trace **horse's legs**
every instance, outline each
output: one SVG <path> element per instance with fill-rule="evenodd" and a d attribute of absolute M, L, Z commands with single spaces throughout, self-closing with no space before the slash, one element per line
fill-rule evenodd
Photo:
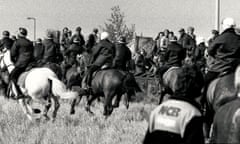
<path fill-rule="evenodd" d="M 166 88 L 161 88 L 161 91 L 159 100 L 159 104 L 161 104 L 163 101 L 164 97 L 167 93 L 165 89 Z"/>
<path fill-rule="evenodd" d="M 85 108 L 87 112 L 91 113 L 89 114 L 93 114 L 93 113 L 90 108 L 91 104 L 93 101 L 93 99 L 94 101 L 97 97 L 93 95 L 89 95 L 87 99 L 87 104 Z"/>
<path fill-rule="evenodd" d="M 108 116 L 112 113 L 113 109 L 112 104 L 112 100 L 115 95 L 114 91 L 113 93 L 114 89 L 113 91 L 106 93 L 105 94 L 105 100 L 104 107 L 104 111 L 103 115 Z"/>
<path fill-rule="evenodd" d="M 26 104 L 26 102 L 24 98 L 20 99 L 19 98 L 19 103 L 21 106 L 24 113 L 25 114 L 26 114 L 29 120 L 32 120 L 32 118 L 28 110 L 28 108 Z"/>
<path fill-rule="evenodd" d="M 116 98 L 114 102 L 113 107 L 115 108 L 119 107 L 120 99 L 121 101 L 122 94 L 117 94 Z"/>
<path fill-rule="evenodd" d="M 60 104 L 58 98 L 56 96 L 52 96 L 52 97 L 54 104 L 54 108 L 52 118 L 53 118 L 52 121 L 55 121 L 56 115 L 57 117 L 57 112 L 60 106 Z"/>
<path fill-rule="evenodd" d="M 50 97 L 48 100 L 48 102 L 45 106 L 43 113 L 43 115 L 47 121 L 48 120 L 50 119 L 47 114 L 52 104 L 51 99 Z"/>
<path fill-rule="evenodd" d="M 117 94 L 117 96 L 114 102 L 113 107 L 114 108 L 120 107 L 119 106 L 119 104 L 121 100 L 122 95 L 124 99 L 124 101 L 123 99 L 124 104 L 127 109 L 129 108 L 129 101 L 128 97 L 129 97 L 127 93 L 123 94 Z"/>
<path fill-rule="evenodd" d="M 80 102 L 82 98 L 82 96 L 81 96 L 77 98 L 72 101 L 71 105 L 70 114 L 75 114 L 75 105 L 80 103 Z"/>
<path fill-rule="evenodd" d="M 124 104 L 127 110 L 129 107 L 129 95 L 127 93 L 123 95 L 124 97 Z"/>

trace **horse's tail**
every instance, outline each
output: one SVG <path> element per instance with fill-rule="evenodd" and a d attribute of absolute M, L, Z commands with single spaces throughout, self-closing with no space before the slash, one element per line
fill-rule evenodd
<path fill-rule="evenodd" d="M 240 96 L 240 66 L 238 66 L 235 72 L 235 76 L 234 85 L 237 91 L 237 95 Z"/>
<path fill-rule="evenodd" d="M 135 76 L 134 78 L 133 74 L 129 73 L 127 73 L 124 78 L 123 81 L 123 86 L 126 91 L 128 96 L 130 97 L 134 95 L 135 95 L 136 92 L 142 92 L 142 90 L 136 81 Z"/>
<path fill-rule="evenodd" d="M 65 85 L 65 84 L 55 77 L 51 76 L 48 77 L 48 78 L 50 82 L 51 87 L 51 91 L 53 95 L 58 96 L 63 99 L 72 99 L 77 98 L 78 94 L 78 93 L 73 91 L 67 90 L 66 86 Z"/>

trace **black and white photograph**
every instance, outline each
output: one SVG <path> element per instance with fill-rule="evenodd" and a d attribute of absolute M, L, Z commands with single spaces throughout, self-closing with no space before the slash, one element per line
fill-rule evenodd
<path fill-rule="evenodd" d="M 240 0 L 235 0 L 78 0 L 0 0 L 0 144 L 240 144 Z"/>

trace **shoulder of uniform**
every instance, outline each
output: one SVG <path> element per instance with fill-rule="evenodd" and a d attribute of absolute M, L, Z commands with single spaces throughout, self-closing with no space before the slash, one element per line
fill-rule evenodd
<path fill-rule="evenodd" d="M 200 116 L 202 115 L 199 109 L 192 104 L 188 102 L 182 100 L 178 100 L 172 99 L 168 101 L 167 100 L 167 104 L 172 105 L 174 105 L 181 108 L 182 110 L 188 113 L 192 113 L 193 115 Z"/>

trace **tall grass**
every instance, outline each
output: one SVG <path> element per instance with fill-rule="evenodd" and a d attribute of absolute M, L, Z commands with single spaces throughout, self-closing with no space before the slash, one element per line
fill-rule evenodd
<path fill-rule="evenodd" d="M 147 127 L 148 116 L 150 111 L 156 106 L 152 104 L 136 103 L 130 103 L 130 107 L 128 110 L 122 105 L 118 108 L 114 110 L 111 116 L 107 119 L 102 116 L 103 106 L 101 103 L 96 102 L 92 108 L 92 111 L 96 114 L 92 116 L 86 113 L 82 105 L 84 105 L 82 102 L 76 109 L 76 114 L 72 116 L 69 114 L 70 106 L 68 103 L 62 102 L 58 114 L 56 121 L 54 123 L 50 122 L 45 122 L 29 121 L 23 113 L 20 106 L 15 101 L 7 100 L 0 98 L 0 144 L 140 144 L 144 137 Z M 48 114 L 51 115 L 51 110 Z"/>

